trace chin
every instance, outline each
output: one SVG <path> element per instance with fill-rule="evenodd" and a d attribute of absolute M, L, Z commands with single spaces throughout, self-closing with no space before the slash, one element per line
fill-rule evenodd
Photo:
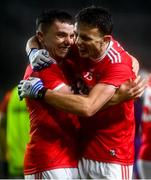
<path fill-rule="evenodd" d="M 80 57 L 84 58 L 88 58 L 89 57 L 88 54 L 83 53 L 79 53 L 80 55 Z"/>
<path fill-rule="evenodd" d="M 60 53 L 58 56 L 61 58 L 65 58 L 67 56 L 68 52 L 64 53 Z"/>

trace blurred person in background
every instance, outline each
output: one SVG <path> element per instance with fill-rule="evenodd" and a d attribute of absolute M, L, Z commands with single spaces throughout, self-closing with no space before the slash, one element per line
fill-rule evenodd
<path fill-rule="evenodd" d="M 10 95 L 7 107 L 6 116 L 7 123 L 6 130 L 7 144 L 6 148 L 7 153 L 8 173 L 8 178 L 23 178 L 23 162 L 25 149 L 26 145 L 29 140 L 29 116 L 25 103 L 25 101 L 20 101 L 18 97 L 18 93 L 17 86 L 15 86 L 11 91 L 11 95 Z"/>
<path fill-rule="evenodd" d="M 143 108 L 141 120 L 140 133 L 141 134 L 140 141 L 140 145 L 138 157 L 137 162 L 137 166 L 138 170 L 139 178 L 144 179 L 151 179 L 151 74 L 148 74 L 148 84 L 147 88 L 146 88 L 142 98 L 143 98 Z"/>
<path fill-rule="evenodd" d="M 137 179 L 139 178 L 137 164 L 136 164 L 138 156 L 138 154 L 140 146 L 140 127 L 142 112 L 142 97 L 138 98 L 137 98 L 134 103 L 135 109 L 135 125 L 136 123 L 135 128 L 135 139 L 134 143 L 135 147 L 135 155 L 134 162 L 133 175 L 133 179 Z"/>
<path fill-rule="evenodd" d="M 133 179 L 139 179 L 139 175 L 137 163 L 138 156 L 140 147 L 141 135 L 140 131 L 141 127 L 140 128 L 142 116 L 143 106 L 143 94 L 141 97 L 136 99 L 134 103 L 135 109 L 135 120 L 136 124 L 135 129 L 135 143 L 134 141 L 135 145 L 135 160 L 133 172 Z M 147 70 L 141 67 L 138 74 L 147 81 L 149 76 L 147 75 L 149 74 Z"/>
<path fill-rule="evenodd" d="M 6 93 L 2 99 L 0 103 L 0 178 L 7 178 L 8 173 L 7 170 L 7 163 L 6 152 L 7 154 L 6 148 L 7 150 L 6 145 L 6 131 L 7 121 L 6 117 L 7 113 L 7 107 L 9 100 L 9 99 L 11 95 L 11 90 L 7 91 Z"/>

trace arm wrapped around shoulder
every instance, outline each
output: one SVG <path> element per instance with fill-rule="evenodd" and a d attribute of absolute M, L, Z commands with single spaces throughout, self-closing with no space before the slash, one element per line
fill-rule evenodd
<path fill-rule="evenodd" d="M 33 70 L 37 70 L 37 71 L 45 67 L 47 67 L 51 64 L 56 63 L 56 61 L 52 58 L 50 56 L 48 51 L 44 49 L 42 49 L 32 48 L 29 53 L 28 55 L 31 66 Z"/>

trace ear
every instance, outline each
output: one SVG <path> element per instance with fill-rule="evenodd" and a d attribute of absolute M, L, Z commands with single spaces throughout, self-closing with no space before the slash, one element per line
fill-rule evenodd
<path fill-rule="evenodd" d="M 104 42 L 109 42 L 111 39 L 112 38 L 111 35 L 104 35 L 103 40 L 104 38 Z"/>
<path fill-rule="evenodd" d="M 44 37 L 42 32 L 38 31 L 37 30 L 36 35 L 37 37 L 39 42 L 40 42 L 42 45 L 44 41 Z"/>

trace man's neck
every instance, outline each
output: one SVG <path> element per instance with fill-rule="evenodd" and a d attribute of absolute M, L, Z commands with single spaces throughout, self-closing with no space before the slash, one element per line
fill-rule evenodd
<path fill-rule="evenodd" d="M 53 55 L 53 54 L 49 52 L 50 58 L 54 59 L 57 63 L 58 65 L 61 64 L 62 64 L 62 63 L 65 58 L 58 57 Z"/>
<path fill-rule="evenodd" d="M 55 58 L 55 59 L 58 65 L 61 65 L 65 59 L 66 58 L 56 57 Z"/>
<path fill-rule="evenodd" d="M 107 54 L 108 50 L 110 47 L 111 42 L 110 44 L 110 42 L 112 41 L 109 41 L 103 45 L 101 51 L 100 49 L 101 52 L 99 57 L 95 59 L 91 59 L 96 62 L 102 60 L 105 56 Z"/>
<path fill-rule="evenodd" d="M 104 55 L 108 48 L 110 43 L 110 41 L 107 42 L 107 44 L 106 42 L 102 48 L 102 52 L 101 50 L 102 54 L 101 52 L 101 57 Z"/>

